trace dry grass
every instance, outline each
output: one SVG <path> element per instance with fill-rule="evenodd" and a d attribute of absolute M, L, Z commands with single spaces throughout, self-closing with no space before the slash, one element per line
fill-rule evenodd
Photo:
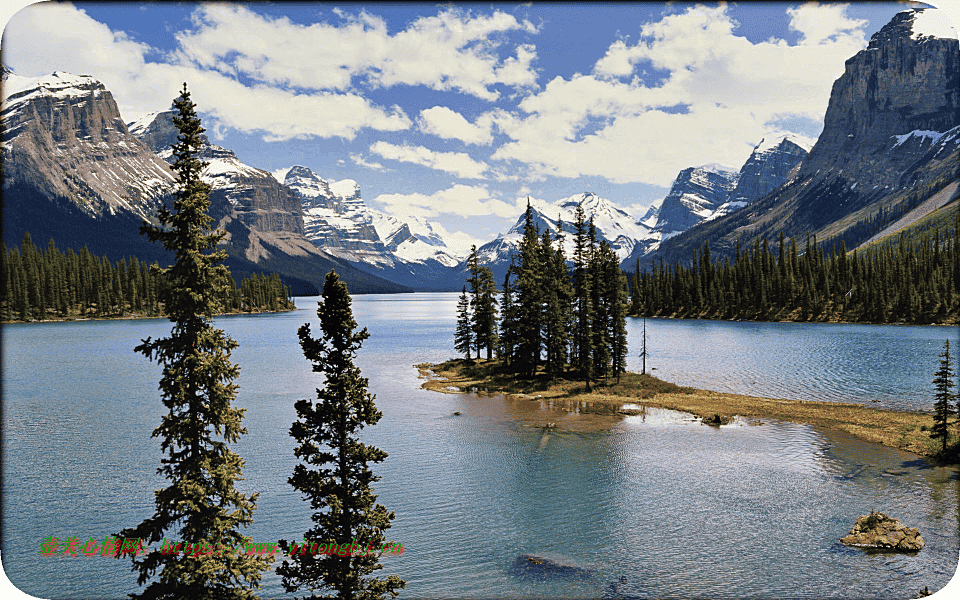
<path fill-rule="evenodd" d="M 777 419 L 844 431 L 865 440 L 925 456 L 933 456 L 937 449 L 927 430 L 933 425 L 933 416 L 927 413 L 878 409 L 858 404 L 772 399 L 683 388 L 650 376 L 627 372 L 618 384 L 614 379 L 593 384 L 593 389 L 588 394 L 583 383 L 564 379 L 553 379 L 541 374 L 531 380 L 521 379 L 503 370 L 498 361 L 468 361 L 457 359 L 436 365 L 426 364 L 416 365 L 427 379 L 422 388 L 448 393 L 463 393 L 475 390 L 486 394 L 505 394 L 520 398 L 540 397 L 571 405 L 588 401 L 594 413 L 616 414 L 628 403 L 671 409 L 707 418 L 719 415 Z"/>

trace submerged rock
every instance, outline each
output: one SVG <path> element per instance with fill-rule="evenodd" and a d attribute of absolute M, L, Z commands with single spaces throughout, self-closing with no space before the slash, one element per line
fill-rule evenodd
<path fill-rule="evenodd" d="M 540 578 L 549 577 L 563 577 L 588 578 L 592 576 L 592 570 L 572 564 L 542 556 L 525 554 L 517 557 L 513 565 L 515 571 L 519 574 L 525 576 L 532 576 Z"/>
<path fill-rule="evenodd" d="M 858 517 L 857 522 L 846 537 L 841 538 L 841 542 L 847 545 L 863 548 L 909 552 L 916 552 L 923 548 L 925 544 L 917 528 L 906 527 L 900 520 L 890 517 L 884 513 L 871 511 L 871 514 Z"/>

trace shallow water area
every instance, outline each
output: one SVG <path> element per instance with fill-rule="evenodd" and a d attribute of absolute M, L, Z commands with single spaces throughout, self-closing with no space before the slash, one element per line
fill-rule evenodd
<path fill-rule="evenodd" d="M 397 573 L 408 583 L 400 598 L 703 598 L 909 598 L 925 586 L 940 589 L 955 573 L 960 545 L 957 469 L 934 468 L 912 455 L 800 424 L 771 421 L 708 426 L 682 413 L 647 407 L 645 416 L 598 415 L 541 400 L 426 391 L 415 364 L 451 358 L 457 293 L 353 297 L 354 318 L 372 334 L 356 358 L 384 416 L 363 438 L 390 454 L 376 469 L 378 501 L 397 514 L 387 539 L 404 544 L 404 555 L 385 557 L 383 574 Z M 160 442 L 150 436 L 163 411 L 157 391 L 159 368 L 131 350 L 143 337 L 165 335 L 171 324 L 162 320 L 5 326 L 3 330 L 2 513 L 4 570 L 18 587 L 40 598 L 120 598 L 138 589 L 127 562 L 101 558 L 40 557 L 37 552 L 45 536 L 99 538 L 152 515 Z M 240 343 L 233 359 L 241 365 L 239 406 L 246 408 L 247 434 L 235 448 L 246 462 L 241 490 L 260 493 L 254 525 L 245 532 L 255 541 L 299 540 L 310 525 L 308 504 L 286 483 L 295 463 L 289 429 L 296 399 L 313 397 L 320 382 L 300 352 L 295 330 L 306 321 L 316 326 L 315 299 L 300 299 L 301 310 L 289 313 L 218 318 L 216 322 Z M 915 555 L 874 555 L 836 542 L 870 509 L 881 510 L 920 530 L 928 546 Z M 573 571 L 528 571 L 515 565 L 521 555 L 546 557 Z M 739 327 L 714 328 L 711 337 L 732 347 L 752 343 Z M 285 597 L 278 576 L 266 575 L 261 597 Z"/>

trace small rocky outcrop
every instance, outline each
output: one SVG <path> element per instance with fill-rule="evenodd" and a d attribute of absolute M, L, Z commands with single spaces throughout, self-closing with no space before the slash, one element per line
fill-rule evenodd
<path fill-rule="evenodd" d="M 926 545 L 917 528 L 906 527 L 900 520 L 891 517 L 884 513 L 871 511 L 871 514 L 858 517 L 857 522 L 848 535 L 840 540 L 843 544 L 862 548 L 908 552 L 917 552 Z"/>
<path fill-rule="evenodd" d="M 715 413 L 714 415 L 707 417 L 703 417 L 702 421 L 704 424 L 719 427 L 720 425 L 724 425 L 728 424 L 732 422 L 732 417 Z"/>

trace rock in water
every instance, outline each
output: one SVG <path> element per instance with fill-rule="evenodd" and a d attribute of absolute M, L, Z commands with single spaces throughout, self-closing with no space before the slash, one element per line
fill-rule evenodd
<path fill-rule="evenodd" d="M 594 570 L 563 561 L 542 556 L 525 554 L 517 557 L 514 562 L 513 569 L 516 575 L 541 579 L 557 577 L 562 578 L 590 578 Z"/>
<path fill-rule="evenodd" d="M 857 547 L 908 552 L 916 552 L 923 548 L 925 544 L 917 528 L 906 527 L 900 520 L 890 517 L 884 513 L 871 511 L 871 514 L 858 517 L 857 522 L 848 535 L 840 540 L 844 544 Z"/>

